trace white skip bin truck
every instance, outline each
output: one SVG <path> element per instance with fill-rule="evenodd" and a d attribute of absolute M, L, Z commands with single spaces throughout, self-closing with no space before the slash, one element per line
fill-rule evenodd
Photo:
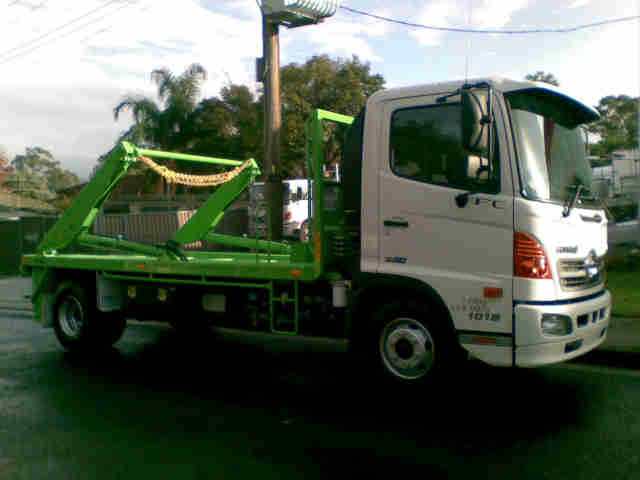
<path fill-rule="evenodd" d="M 317 335 L 346 339 L 354 350 L 367 352 L 385 375 L 399 382 L 419 383 L 470 354 L 491 366 L 532 367 L 565 361 L 594 349 L 605 340 L 611 312 L 611 296 L 605 287 L 604 255 L 607 249 L 607 210 L 594 194 L 582 125 L 597 119 L 598 112 L 548 85 L 492 78 L 386 90 L 373 95 L 357 118 L 316 110 L 308 125 L 308 169 L 312 185 L 308 240 L 287 243 L 235 237 L 210 232 L 232 202 L 260 173 L 255 161 L 224 161 L 238 168 L 210 199 L 164 246 L 150 246 L 89 235 L 88 228 L 109 191 L 131 163 L 152 156 L 211 162 L 220 160 L 145 150 L 123 143 L 38 247 L 38 254 L 24 256 L 24 268 L 34 274 L 34 319 L 54 328 L 63 345 L 71 350 L 116 341 L 124 330 L 124 318 L 152 317 L 187 327 L 201 316 L 220 326 L 251 329 L 286 335 Z M 324 122 L 348 124 L 339 177 L 324 178 Z M 202 238 L 252 250 L 248 252 L 187 252 L 181 247 Z M 130 253 L 102 255 L 63 253 L 71 241 Z"/>

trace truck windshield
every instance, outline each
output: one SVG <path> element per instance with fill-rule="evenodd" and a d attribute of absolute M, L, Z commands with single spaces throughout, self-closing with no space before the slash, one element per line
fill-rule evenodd
<path fill-rule="evenodd" d="M 556 97 L 554 106 L 548 100 L 532 95 L 526 98 L 527 93 L 506 96 L 510 104 L 515 136 L 518 146 L 518 155 L 523 194 L 528 198 L 535 200 L 558 202 L 566 202 L 575 195 L 579 185 L 582 185 L 583 200 L 588 200 L 592 186 L 592 173 L 587 157 L 582 129 L 567 121 L 567 111 L 571 109 L 568 104 L 565 109 Z"/>

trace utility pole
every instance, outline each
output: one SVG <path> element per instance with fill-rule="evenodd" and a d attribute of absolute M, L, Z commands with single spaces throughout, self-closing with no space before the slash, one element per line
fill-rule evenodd
<path fill-rule="evenodd" d="M 280 84 L 279 23 L 272 21 L 263 14 L 263 22 L 264 78 L 264 97 L 265 119 L 264 123 L 265 159 L 264 163 L 265 197 L 268 213 L 268 231 L 270 240 L 278 241 L 282 239 L 283 219 L 283 189 L 281 173 L 280 145 L 280 135 L 282 122 L 281 111 Z"/>
<path fill-rule="evenodd" d="M 269 238 L 276 241 L 282 239 L 283 221 L 283 208 L 284 204 L 280 149 L 280 134 L 282 125 L 280 91 L 279 25 L 283 24 L 290 28 L 316 24 L 335 14 L 340 5 L 340 0 L 262 0 L 259 5 L 262 12 L 263 34 L 263 71 L 257 73 L 264 83 L 265 122 L 264 127 L 264 166 L 265 196 L 268 213 Z"/>

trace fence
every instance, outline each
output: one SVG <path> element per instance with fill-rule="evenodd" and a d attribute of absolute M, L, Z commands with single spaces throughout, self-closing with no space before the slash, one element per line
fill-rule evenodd
<path fill-rule="evenodd" d="M 57 221 L 57 217 L 51 216 L 34 216 L 30 217 L 21 217 L 14 219 L 0 220 L 0 273 L 5 274 L 14 274 L 19 273 L 21 258 L 23 254 L 33 253 L 45 234 L 53 225 Z"/>
<path fill-rule="evenodd" d="M 93 227 L 93 232 L 98 235 L 113 237 L 120 236 L 124 239 L 131 241 L 154 245 L 163 244 L 194 215 L 195 210 L 182 210 L 175 212 L 149 212 L 137 214 L 105 214 L 97 217 Z M 219 224 L 215 227 L 215 232 L 232 235 L 242 235 L 248 232 L 248 217 L 247 208 L 237 208 L 226 212 Z M 228 248 L 202 241 L 186 244 L 185 249 L 196 250 L 227 250 Z"/>

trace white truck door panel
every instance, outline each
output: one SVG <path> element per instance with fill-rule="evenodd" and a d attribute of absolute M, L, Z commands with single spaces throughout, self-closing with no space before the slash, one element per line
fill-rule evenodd
<path fill-rule="evenodd" d="M 469 171 L 476 171 L 489 160 L 469 155 L 461 147 L 459 124 L 460 117 L 459 102 L 454 98 L 443 104 L 436 103 L 434 96 L 387 101 L 382 108 L 384 121 L 378 151 L 380 156 L 378 164 L 380 194 L 378 227 L 379 245 L 379 272 L 396 274 L 420 279 L 434 288 L 448 305 L 457 330 L 509 334 L 512 330 L 513 201 L 511 182 L 500 181 L 500 172 L 494 168 L 493 192 L 498 191 L 498 183 L 502 183 L 502 192 L 508 191 L 506 195 L 498 193 L 480 193 L 469 196 L 465 207 L 456 205 L 456 196 L 469 190 L 466 181 Z"/>

